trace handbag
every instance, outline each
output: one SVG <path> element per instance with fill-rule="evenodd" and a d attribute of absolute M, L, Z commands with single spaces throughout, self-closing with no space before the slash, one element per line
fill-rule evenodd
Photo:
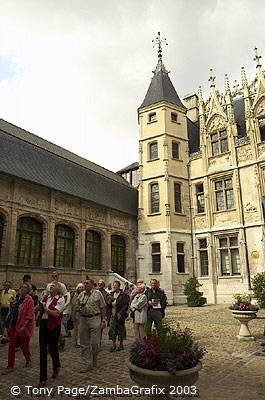
<path fill-rule="evenodd" d="M 67 322 L 67 330 L 70 331 L 74 329 L 74 323 L 71 317 L 70 317 L 68 321 Z"/>

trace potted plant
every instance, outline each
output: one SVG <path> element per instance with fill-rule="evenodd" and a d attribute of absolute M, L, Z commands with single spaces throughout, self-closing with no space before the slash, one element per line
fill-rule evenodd
<path fill-rule="evenodd" d="M 241 341 L 248 341 L 255 340 L 251 334 L 248 326 L 248 322 L 253 319 L 257 317 L 257 313 L 260 308 L 255 305 L 251 304 L 251 296 L 246 293 L 244 294 L 236 294 L 233 296 L 235 301 L 229 308 L 232 312 L 233 317 L 239 321 L 241 325 L 240 324 L 240 329 L 239 333 L 236 337 Z"/>
<path fill-rule="evenodd" d="M 155 386 L 163 389 L 163 394 L 180 395 L 194 395 L 196 391 L 196 387 L 192 385 L 198 380 L 198 373 L 202 366 L 200 361 L 206 352 L 205 348 L 198 345 L 193 338 L 192 332 L 189 328 L 181 329 L 179 325 L 173 327 L 168 321 L 163 321 L 154 332 L 147 328 L 147 336 L 142 339 L 137 339 L 130 348 L 130 357 L 127 363 L 130 373 L 131 379 L 140 386 L 151 388 Z M 173 391 L 178 387 L 186 388 L 188 390 L 194 390 L 194 393 L 177 393 Z M 158 394 L 150 392 L 144 394 Z"/>

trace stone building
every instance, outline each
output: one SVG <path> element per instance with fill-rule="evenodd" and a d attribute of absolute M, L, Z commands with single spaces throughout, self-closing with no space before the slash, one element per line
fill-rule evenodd
<path fill-rule="evenodd" d="M 215 78 L 212 72 L 210 78 L 210 95 L 208 99 L 203 99 L 202 91 L 188 95 L 181 101 L 170 79 L 162 60 L 161 42 L 159 37 L 158 62 L 145 98 L 138 110 L 140 132 L 139 149 L 139 181 L 138 266 L 137 275 L 147 280 L 153 277 L 158 279 L 167 293 L 170 302 L 184 302 L 183 283 L 191 276 L 197 276 L 203 285 L 202 289 L 209 303 L 231 302 L 232 293 L 247 292 L 251 287 L 251 278 L 258 272 L 264 271 L 264 215 L 262 205 L 265 194 L 264 176 L 265 166 L 265 81 L 259 56 L 255 48 L 256 74 L 252 83 L 248 82 L 244 68 L 241 69 L 242 85 L 236 83 L 232 92 L 226 75 L 223 94 L 215 86 Z M 120 170 L 122 174 L 129 171 Z"/>
<path fill-rule="evenodd" d="M 31 273 L 33 283 L 42 288 L 49 278 L 54 267 L 61 272 L 61 279 L 66 283 L 76 284 L 87 275 L 96 279 L 105 277 L 109 271 L 114 271 L 132 280 L 135 276 L 135 261 L 137 230 L 137 191 L 120 176 L 3 120 L 0 120 L 0 146 L 1 150 L 0 165 L 0 283 L 9 278 L 17 288 L 24 273 Z"/>

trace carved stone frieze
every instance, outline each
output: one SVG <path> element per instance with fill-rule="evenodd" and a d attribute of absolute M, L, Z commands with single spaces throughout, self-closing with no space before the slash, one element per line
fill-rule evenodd
<path fill-rule="evenodd" d="M 112 214 L 111 217 L 111 225 L 120 228 L 128 228 L 128 219 L 122 216 L 116 215 L 117 214 Z"/>
<path fill-rule="evenodd" d="M 86 207 L 85 214 L 86 219 L 87 219 L 100 222 L 102 223 L 106 223 L 106 215 L 104 211 L 98 208 L 93 207 Z"/>
<path fill-rule="evenodd" d="M 48 202 L 47 193 L 43 193 L 39 190 L 35 188 L 31 187 L 17 185 L 16 187 L 15 196 L 15 201 L 21 204 L 25 204 L 25 205 L 40 209 L 47 209 L 48 207 Z"/>
<path fill-rule="evenodd" d="M 54 202 L 54 207 L 57 212 L 63 214 L 71 215 L 72 216 L 79 217 L 81 212 L 81 208 L 76 204 L 67 199 L 66 200 L 62 198 L 56 198 Z"/>

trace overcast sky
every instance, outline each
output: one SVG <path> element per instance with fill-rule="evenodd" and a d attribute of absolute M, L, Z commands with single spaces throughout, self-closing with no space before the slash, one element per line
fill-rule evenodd
<path fill-rule="evenodd" d="M 265 0 L 145 0 L 0 0 L 0 117 L 105 167 L 114 171 L 138 160 L 138 137 L 137 108 L 144 98 L 157 62 L 157 51 L 151 47 L 158 31 L 167 38 L 168 45 L 163 52 L 164 63 L 170 72 L 170 77 L 181 98 L 202 86 L 204 93 L 208 91 L 209 68 L 213 68 L 217 77 L 216 84 L 222 92 L 225 72 L 229 75 L 231 87 L 235 79 L 240 80 L 240 67 L 245 66 L 249 80 L 253 80 L 255 72 L 254 54 L 253 47 L 257 46 L 265 66 L 264 22 Z"/>

